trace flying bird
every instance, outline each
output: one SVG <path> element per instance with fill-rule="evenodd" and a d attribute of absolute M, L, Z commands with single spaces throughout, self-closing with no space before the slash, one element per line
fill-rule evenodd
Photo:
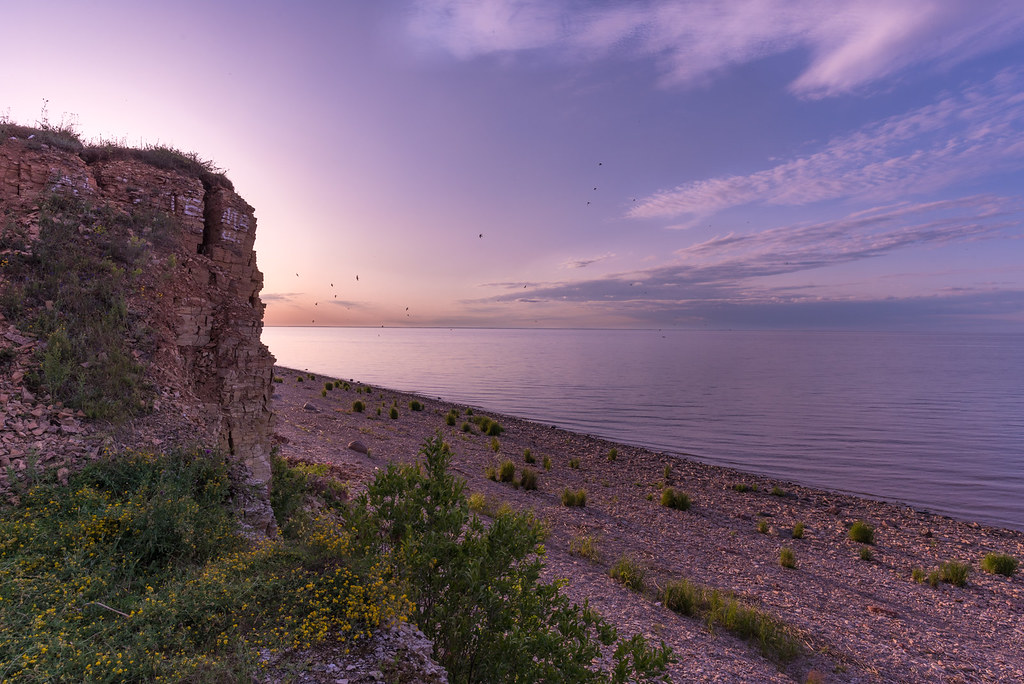
<path fill-rule="evenodd" d="M 359 276 L 357 275 L 356 274 L 355 278 L 358 282 L 359 279 Z"/>
<path fill-rule="evenodd" d="M 482 238 L 483 236 L 483 235 L 481 232 L 479 235 L 479 238 Z"/>

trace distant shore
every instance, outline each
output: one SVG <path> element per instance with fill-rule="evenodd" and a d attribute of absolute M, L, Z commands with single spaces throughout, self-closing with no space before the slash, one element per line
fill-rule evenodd
<path fill-rule="evenodd" d="M 1024 642 L 1024 577 L 1020 572 L 1009 578 L 982 571 L 979 562 L 988 553 L 1002 553 L 1024 561 L 1024 533 L 926 513 L 896 504 L 806 487 L 487 412 L 504 430 L 497 438 L 480 434 L 464 406 L 355 382 L 335 389 L 331 378 L 278 367 L 273 404 L 281 453 L 290 458 L 327 464 L 357 492 L 388 462 L 411 462 L 424 440 L 440 431 L 455 453 L 452 469 L 491 505 L 505 504 L 534 511 L 549 526 L 548 573 L 571 580 L 564 590 L 577 602 L 586 599 L 627 633 L 638 631 L 671 644 L 680 655 L 675 681 L 721 679 L 728 681 L 802 681 L 811 670 L 825 675 L 825 681 L 1024 681 L 1024 659 L 1017 645 Z M 671 612 L 652 599 L 627 590 L 608 577 L 608 567 L 624 554 L 644 565 L 651 587 L 682 577 L 707 587 L 730 591 L 794 628 L 805 646 L 804 654 L 791 663 L 777 664 L 740 639 Z M 536 492 L 487 479 L 486 470 L 510 460 L 518 477 L 525 467 L 538 473 Z M 915 570 L 926 574 L 951 561 L 969 567 L 967 586 L 915 582 Z M 665 484 L 689 495 L 693 507 L 680 512 L 659 505 Z M 599 551 L 594 561 L 569 552 L 570 542 L 590 537 Z M 851 541 L 848 529 L 860 520 L 874 529 L 872 544 Z M 561 504 L 562 491 L 585 489 L 586 506 L 570 508 Z M 796 568 L 782 568 L 778 557 L 783 547 L 795 553 Z M 347 447 L 359 441 L 370 453 L 366 455 Z M 457 411 L 455 425 L 447 425 L 446 416 Z M 364 403 L 363 413 L 352 410 L 356 400 Z M 803 529 L 802 539 L 792 535 L 799 523 Z"/>

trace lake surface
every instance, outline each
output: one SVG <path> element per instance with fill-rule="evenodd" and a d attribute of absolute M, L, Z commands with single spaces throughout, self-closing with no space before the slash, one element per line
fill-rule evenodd
<path fill-rule="evenodd" d="M 1024 335 L 613 330 L 562 330 L 291 328 L 266 327 L 262 338 L 282 365 L 472 405 L 622 442 L 814 486 L 897 501 L 946 515 L 1024 530 Z"/>

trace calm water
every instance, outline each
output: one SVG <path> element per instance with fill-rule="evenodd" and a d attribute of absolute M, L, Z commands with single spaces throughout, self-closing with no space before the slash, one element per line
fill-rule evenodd
<path fill-rule="evenodd" d="M 619 441 L 811 485 L 899 501 L 938 513 L 1024 530 L 1024 335 L 994 335 L 764 332 L 289 328 L 267 328 L 262 337 L 282 365 L 465 403 Z"/>

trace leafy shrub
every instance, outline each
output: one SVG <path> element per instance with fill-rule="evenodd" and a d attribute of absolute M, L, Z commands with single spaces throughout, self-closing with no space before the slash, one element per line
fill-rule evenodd
<path fill-rule="evenodd" d="M 529 448 L 525 448 L 524 451 L 524 461 L 529 464 L 534 464 L 536 461 L 536 459 Z"/>
<path fill-rule="evenodd" d="M 691 505 L 690 497 L 685 492 L 677 492 L 673 487 L 667 487 L 662 491 L 661 500 L 661 505 L 670 508 L 682 511 L 688 511 Z"/>
<path fill-rule="evenodd" d="M 520 483 L 524 490 L 537 490 L 537 472 L 531 468 L 523 468 L 521 476 Z"/>
<path fill-rule="evenodd" d="M 617 448 L 613 447 L 609 451 L 607 455 L 607 461 L 614 462 L 617 458 L 618 452 Z"/>
<path fill-rule="evenodd" d="M 642 565 L 635 559 L 623 554 L 610 569 L 609 573 L 611 577 L 631 590 L 638 592 L 643 592 L 646 587 L 646 572 Z"/>
<path fill-rule="evenodd" d="M 782 567 L 791 569 L 796 567 L 795 553 L 790 547 L 784 547 L 780 549 L 779 563 Z"/>
<path fill-rule="evenodd" d="M 769 523 L 765 520 L 760 520 L 757 525 L 757 531 L 762 534 L 769 534 Z"/>
<path fill-rule="evenodd" d="M 324 390 L 327 391 L 333 391 L 334 387 L 334 383 L 330 381 L 324 383 Z"/>
<path fill-rule="evenodd" d="M 502 508 L 487 526 L 469 514 L 462 481 L 448 472 L 451 457 L 439 436 L 424 445 L 422 467 L 392 465 L 378 476 L 355 505 L 356 536 L 367 557 L 387 557 L 396 576 L 409 584 L 415 604 L 415 622 L 434 643 L 434 654 L 452 682 L 591 681 L 597 679 L 591 669 L 603 646 L 615 644 L 617 632 L 589 608 L 574 605 L 560 592 L 560 583 L 542 583 L 544 529 L 532 516 Z M 668 647 L 651 648 L 643 638 L 619 642 L 613 652 L 613 672 L 623 674 L 617 681 L 651 681 L 661 676 L 672 655 Z M 597 673 L 602 680 L 611 678 L 610 672 Z"/>
<path fill-rule="evenodd" d="M 483 513 L 488 509 L 486 498 L 482 493 L 474 492 L 469 495 L 467 499 L 467 503 L 470 510 L 477 513 Z"/>
<path fill-rule="evenodd" d="M 874 557 L 872 549 L 868 546 L 862 546 L 859 552 L 859 556 L 862 561 L 872 561 Z"/>
<path fill-rule="evenodd" d="M 749 485 L 745 483 L 737 483 L 732 486 L 734 491 L 741 493 L 751 492 L 755 492 L 758 490 L 757 485 Z"/>
<path fill-rule="evenodd" d="M 325 389 L 321 389 L 321 395 L 322 397 L 326 397 L 327 395 L 327 390 Z"/>
<path fill-rule="evenodd" d="M 365 408 L 365 404 L 359 400 L 355 400 L 352 406 L 352 410 L 355 412 L 360 413 L 364 412 Z"/>
<path fill-rule="evenodd" d="M 278 376 L 274 376 L 273 378 L 273 382 L 276 383 L 283 383 L 284 381 L 282 377 Z"/>
<path fill-rule="evenodd" d="M 771 496 L 781 497 L 785 497 L 787 494 L 785 490 L 778 486 L 774 486 L 770 492 Z"/>
<path fill-rule="evenodd" d="M 865 544 L 874 544 L 874 528 L 864 521 L 859 520 L 852 525 L 848 532 L 849 539 L 855 542 Z"/>
<path fill-rule="evenodd" d="M 461 427 L 461 431 L 465 433 L 470 433 L 470 435 L 473 431 L 472 425 L 468 422 L 464 422 Z"/>
<path fill-rule="evenodd" d="M 410 403 L 410 410 L 418 412 L 418 411 L 422 411 L 424 407 L 422 403 L 416 400 L 412 400 Z"/>
<path fill-rule="evenodd" d="M 797 539 L 802 539 L 804 535 L 805 529 L 805 524 L 802 522 L 796 522 L 792 530 L 792 538 Z"/>
<path fill-rule="evenodd" d="M 299 381 L 300 383 L 304 381 L 304 379 L 301 375 L 296 377 L 298 383 Z"/>
<path fill-rule="evenodd" d="M 561 501 L 564 506 L 571 507 L 584 507 L 586 504 L 586 492 L 583 488 L 574 491 L 566 487 L 561 494 Z"/>
<path fill-rule="evenodd" d="M 389 417 L 393 420 L 395 420 L 399 418 L 399 413 L 397 409 L 398 408 L 392 407 L 389 413 Z"/>
<path fill-rule="evenodd" d="M 1016 571 L 1019 562 L 1011 556 L 1003 554 L 989 553 L 981 560 L 981 568 L 985 571 L 990 573 L 1003 575 L 1007 577 L 1012 577 Z"/>
<path fill-rule="evenodd" d="M 490 441 L 490 447 L 495 453 L 499 453 L 500 449 L 500 443 L 497 437 L 492 437 Z"/>
<path fill-rule="evenodd" d="M 570 458 L 569 464 L 570 468 L 575 469 L 580 469 L 580 459 L 576 457 Z"/>

